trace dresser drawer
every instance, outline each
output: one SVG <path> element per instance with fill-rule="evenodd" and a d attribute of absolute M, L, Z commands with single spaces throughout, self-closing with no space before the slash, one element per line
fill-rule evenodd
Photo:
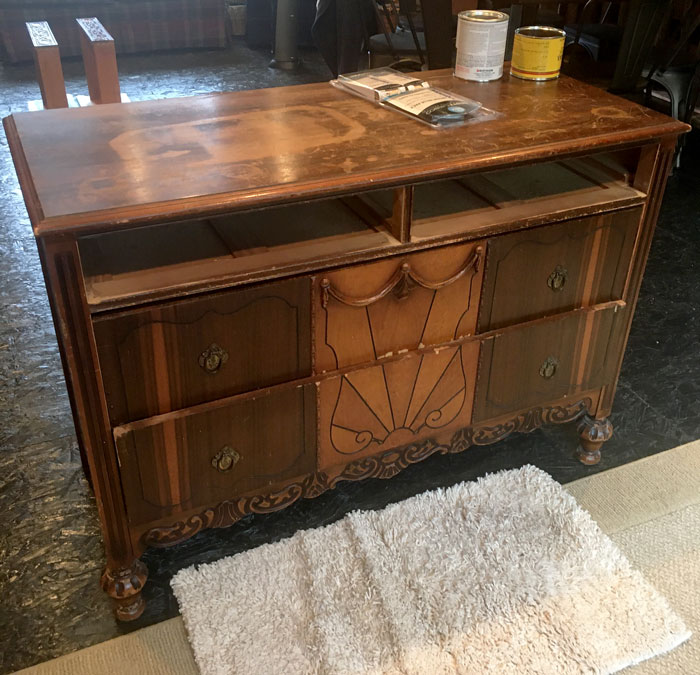
<path fill-rule="evenodd" d="M 168 415 L 165 421 L 147 421 L 115 430 L 122 482 L 130 523 L 139 524 L 224 500 L 251 491 L 264 491 L 268 486 L 315 470 L 315 393 L 314 384 L 301 387 L 286 386 L 270 390 L 264 395 L 247 395 L 225 406 L 201 412 Z"/>
<path fill-rule="evenodd" d="M 475 330 L 482 275 L 483 243 L 470 243 L 446 247 L 337 270 L 315 278 L 316 371 L 323 372 L 372 361 L 402 351 L 442 343 L 473 334 Z"/>
<path fill-rule="evenodd" d="M 602 386 L 614 377 L 615 356 L 621 347 L 616 337 L 616 328 L 622 325 L 620 319 L 623 310 L 614 308 L 581 312 L 566 317 L 511 330 L 484 341 L 481 350 L 478 383 L 474 407 L 474 423 L 493 418 L 507 413 L 524 409 Z"/>
<path fill-rule="evenodd" d="M 318 384 L 319 406 L 319 464 L 321 469 L 348 463 L 363 457 L 439 435 L 449 430 L 469 426 L 471 418 L 479 341 L 468 341 L 459 347 L 450 347 L 423 354 L 411 354 L 400 359 L 360 369 L 347 374 L 322 381 Z"/>
<path fill-rule="evenodd" d="M 489 241 L 479 326 L 481 332 L 564 311 L 622 298 L 641 213 L 641 207 L 583 218 L 497 237 Z"/>
<path fill-rule="evenodd" d="M 240 290 L 216 293 L 206 297 L 137 310 L 97 319 L 95 329 L 100 362 L 111 419 L 116 424 L 144 418 L 309 375 L 311 371 L 310 336 L 310 279 L 298 279 Z"/>

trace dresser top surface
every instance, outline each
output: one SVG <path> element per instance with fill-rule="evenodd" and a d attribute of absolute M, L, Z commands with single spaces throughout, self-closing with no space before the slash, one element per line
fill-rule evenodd
<path fill-rule="evenodd" d="M 6 130 L 36 235 L 115 229 L 142 222 L 188 217 L 418 181 L 464 172 L 635 143 L 684 132 L 688 127 L 668 117 L 567 77 L 538 83 L 506 77 L 484 85 L 455 79 L 449 70 L 424 74 L 431 83 L 478 100 L 501 115 L 496 119 L 455 128 L 437 129 L 339 90 L 326 83 L 170 99 L 15 114 L 5 119 Z"/>

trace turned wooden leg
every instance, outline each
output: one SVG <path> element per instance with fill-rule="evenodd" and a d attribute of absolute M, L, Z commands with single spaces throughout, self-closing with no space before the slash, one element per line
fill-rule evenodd
<path fill-rule="evenodd" d="M 580 445 L 576 454 L 577 458 L 585 465 L 593 465 L 598 463 L 601 458 L 601 454 L 600 449 L 603 443 L 611 438 L 613 431 L 612 423 L 606 418 L 600 419 L 596 419 L 586 414 L 581 419 L 578 426 L 578 430 L 580 437 Z"/>
<path fill-rule="evenodd" d="M 122 621 L 131 621 L 140 617 L 145 608 L 145 601 L 140 594 L 146 582 L 148 574 L 146 566 L 137 557 L 130 566 L 114 569 L 106 568 L 102 576 L 101 581 L 102 589 L 113 599 L 116 617 Z"/>

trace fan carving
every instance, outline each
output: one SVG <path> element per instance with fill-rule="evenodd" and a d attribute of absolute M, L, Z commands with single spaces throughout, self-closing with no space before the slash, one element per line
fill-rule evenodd
<path fill-rule="evenodd" d="M 460 348 L 452 348 L 414 358 L 380 365 L 342 376 L 330 424 L 331 446 L 340 454 L 350 455 L 363 451 L 373 444 L 378 447 L 389 447 L 411 442 L 428 429 L 438 430 L 455 421 L 463 410 L 466 396 L 466 380 Z"/>

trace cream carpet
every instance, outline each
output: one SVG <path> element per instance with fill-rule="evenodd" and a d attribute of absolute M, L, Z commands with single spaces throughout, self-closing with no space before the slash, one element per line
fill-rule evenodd
<path fill-rule="evenodd" d="M 280 673 L 337 675 L 514 674 L 611 673 L 673 648 L 690 636 L 684 624 L 562 487 L 541 470 L 528 466 L 447 488 L 424 493 L 376 512 L 355 512 L 328 527 L 298 532 L 288 539 L 179 573 L 171 580 L 202 675 Z"/>
<path fill-rule="evenodd" d="M 696 634 L 700 628 L 700 441 L 567 485 L 567 489 L 594 517 L 638 569 L 666 598 Z M 133 674 L 193 675 L 197 672 L 182 623 L 178 618 L 20 672 L 26 675 L 112 675 Z M 587 558 L 588 569 L 579 577 L 559 571 L 549 586 L 556 590 L 558 584 L 573 583 L 579 589 L 584 607 L 590 608 L 611 585 L 590 582 L 591 576 L 622 570 L 625 581 L 619 586 L 622 590 L 643 589 L 630 608 L 633 620 L 639 620 L 640 602 L 656 603 L 660 600 L 635 573 L 629 571 L 612 546 L 603 546 L 605 555 Z M 274 634 L 260 650 L 266 659 L 282 645 L 289 659 L 300 657 L 284 641 L 290 623 L 289 612 L 264 611 L 264 605 L 254 605 L 250 613 L 234 613 L 232 626 L 238 626 L 241 638 L 237 650 L 246 649 L 255 633 L 255 614 L 263 613 Z M 695 637 L 669 653 L 626 670 L 635 675 L 651 673 L 700 673 L 700 645 Z M 668 623 L 654 626 L 655 619 L 641 617 L 651 635 L 637 641 L 638 655 L 619 656 L 613 667 L 671 645 L 683 636 L 683 630 L 661 601 L 661 614 Z M 610 653 L 619 648 L 611 638 L 619 632 L 619 625 L 601 631 L 582 613 L 572 619 L 573 643 L 583 656 L 577 672 L 593 672 L 588 651 L 596 632 L 603 632 L 604 646 L 596 651 Z M 455 659 L 465 645 L 465 636 L 453 637 L 455 623 L 445 624 L 432 634 L 423 627 L 422 641 L 430 637 L 431 654 L 436 656 L 422 672 L 434 673 L 446 654 L 434 651 L 447 645 Z M 336 594 L 346 604 L 358 603 L 358 592 L 342 576 L 343 560 L 323 594 Z M 510 606 L 514 612 L 533 609 L 528 603 L 543 589 L 529 581 L 515 594 L 526 604 Z M 526 517 L 519 512 L 512 523 L 501 521 L 498 527 L 481 533 L 480 547 L 488 549 L 494 542 L 494 532 L 507 531 Z M 407 583 L 407 593 L 417 594 L 426 601 L 418 615 L 430 617 L 435 608 L 427 600 L 430 593 L 440 592 L 439 584 L 417 589 Z M 395 599 L 391 626 L 399 636 L 409 614 L 399 593 Z M 472 614 L 482 619 L 476 629 L 493 637 L 492 607 L 483 603 Z M 501 598 L 494 584 L 494 575 L 504 561 L 498 559 L 487 574 L 491 584 L 480 580 L 479 596 Z M 465 621 L 467 617 L 455 604 L 452 581 L 440 596 L 440 606 Z M 431 542 L 433 523 L 418 518 L 411 532 L 422 541 Z M 389 565 L 383 578 L 388 580 L 405 561 L 398 555 L 371 563 Z M 424 644 L 409 643 L 399 656 L 418 660 L 424 652 Z M 340 625 L 342 640 L 347 643 L 346 616 L 331 617 L 328 635 Z M 228 594 L 230 588 L 240 588 L 241 577 L 232 576 L 221 582 L 221 594 Z M 362 659 L 371 658 L 374 651 L 365 639 L 357 646 Z M 211 623 L 218 626 L 232 619 L 230 608 L 225 608 Z M 360 605 L 369 608 L 366 621 L 376 614 L 375 604 L 359 594 Z M 590 535 L 590 526 L 580 525 L 571 532 L 577 537 Z M 403 545 L 384 533 L 387 550 Z M 458 583 L 474 599 L 469 580 L 462 577 Z M 422 563 L 429 570 L 437 557 L 434 551 Z M 548 628 L 553 625 L 543 609 L 538 617 Z M 259 586 L 253 582 L 248 587 L 254 596 L 261 598 Z M 627 602 L 622 594 L 611 604 L 619 609 Z M 384 630 L 384 623 L 368 634 L 373 638 Z M 502 672 L 516 672 L 513 664 L 506 664 Z M 273 665 L 271 672 L 293 672 Z M 329 657 L 319 650 L 317 663 Z M 257 568 L 255 579 L 260 579 L 265 571 Z M 370 514 L 382 525 L 381 514 Z M 488 672 L 482 663 L 476 673 Z M 346 647 L 345 658 L 355 659 Z M 236 649 L 230 646 L 224 651 L 228 654 Z M 519 636 L 528 644 L 530 636 Z M 558 666 L 555 672 L 567 672 Z M 384 607 L 384 596 L 378 606 Z M 528 672 L 527 666 L 517 672 Z"/>

